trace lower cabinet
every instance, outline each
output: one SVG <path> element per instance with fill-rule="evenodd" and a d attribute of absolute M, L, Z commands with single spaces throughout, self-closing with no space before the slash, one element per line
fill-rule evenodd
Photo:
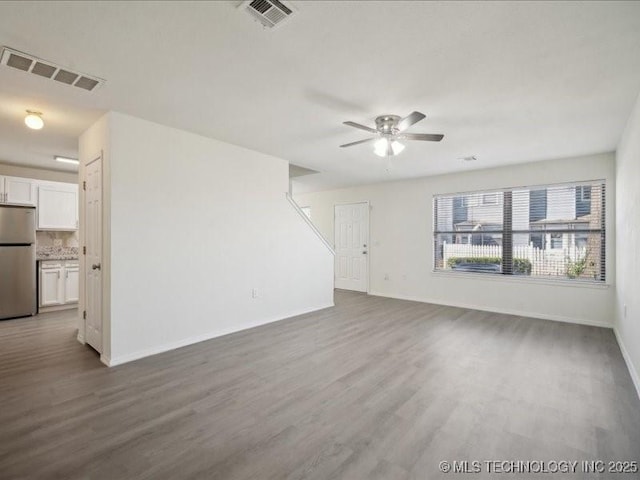
<path fill-rule="evenodd" d="M 40 296 L 39 303 L 40 307 L 64 306 L 68 304 L 71 309 L 78 303 L 79 297 L 79 265 L 77 260 L 66 260 L 60 261 L 52 260 L 40 261 L 39 276 L 39 286 Z"/>
<path fill-rule="evenodd" d="M 77 262 L 72 264 L 67 264 L 64 269 L 64 298 L 65 304 L 70 303 L 78 303 L 79 299 L 79 266 Z"/>

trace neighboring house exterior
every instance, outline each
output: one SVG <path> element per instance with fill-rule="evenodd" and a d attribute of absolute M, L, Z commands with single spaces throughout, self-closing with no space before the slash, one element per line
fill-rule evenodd
<path fill-rule="evenodd" d="M 514 233 L 514 246 L 531 244 L 540 249 L 554 249 L 585 248 L 588 241 L 586 233 L 568 233 L 567 230 L 576 230 L 590 228 L 594 220 L 591 216 L 591 186 L 560 186 L 543 189 L 514 191 L 512 199 L 513 209 L 513 231 L 530 231 L 531 233 Z M 503 214 L 503 197 L 500 191 L 454 197 L 452 201 L 452 216 L 445 215 L 453 221 L 448 229 L 457 232 L 452 239 L 452 243 L 480 245 L 494 245 L 500 243 L 500 233 L 495 233 L 502 230 Z"/>

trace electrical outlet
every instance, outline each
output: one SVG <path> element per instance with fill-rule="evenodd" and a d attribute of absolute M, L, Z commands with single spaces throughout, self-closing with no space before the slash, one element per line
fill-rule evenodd
<path fill-rule="evenodd" d="M 253 299 L 258 298 L 258 290 L 254 288 L 254 289 L 251 290 L 251 295 Z"/>

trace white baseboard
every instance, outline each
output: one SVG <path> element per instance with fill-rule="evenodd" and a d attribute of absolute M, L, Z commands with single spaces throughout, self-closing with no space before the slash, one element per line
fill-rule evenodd
<path fill-rule="evenodd" d="M 545 314 L 534 312 L 519 311 L 512 309 L 496 308 L 456 302 L 444 302 L 440 300 L 436 300 L 400 295 L 392 295 L 376 292 L 369 292 L 370 295 L 405 300 L 421 302 L 467 309 L 484 311 L 502 314 L 526 317 L 577 324 L 607 328 L 613 328 L 613 325 L 607 322 L 601 322 L 557 315 Z"/>
<path fill-rule="evenodd" d="M 105 364 L 110 367 L 119 365 L 150 356 L 179 348 L 215 338 L 279 321 L 289 318 L 309 313 L 334 306 L 333 301 L 329 304 L 292 312 L 286 316 L 269 319 L 263 319 L 244 325 L 240 328 L 231 327 L 217 330 L 156 346 L 130 353 L 111 358 L 101 355 L 100 359 Z"/>
<path fill-rule="evenodd" d="M 620 334 L 616 326 L 613 327 L 615 336 L 629 372 L 639 398 L 640 398 L 640 377 L 623 342 Z"/>
<path fill-rule="evenodd" d="M 44 313 L 58 311 L 76 309 L 78 308 L 78 302 L 73 303 L 60 305 L 48 306 L 44 306 L 39 307 L 38 312 L 39 313 Z"/>
<path fill-rule="evenodd" d="M 111 358 L 103 354 L 101 354 L 100 357 L 100 361 L 107 366 L 114 366 L 111 362 Z"/>

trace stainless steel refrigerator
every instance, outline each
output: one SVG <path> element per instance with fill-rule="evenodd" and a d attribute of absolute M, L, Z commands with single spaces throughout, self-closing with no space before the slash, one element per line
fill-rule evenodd
<path fill-rule="evenodd" d="M 33 315 L 37 313 L 35 225 L 35 207 L 0 206 L 0 319 Z"/>

